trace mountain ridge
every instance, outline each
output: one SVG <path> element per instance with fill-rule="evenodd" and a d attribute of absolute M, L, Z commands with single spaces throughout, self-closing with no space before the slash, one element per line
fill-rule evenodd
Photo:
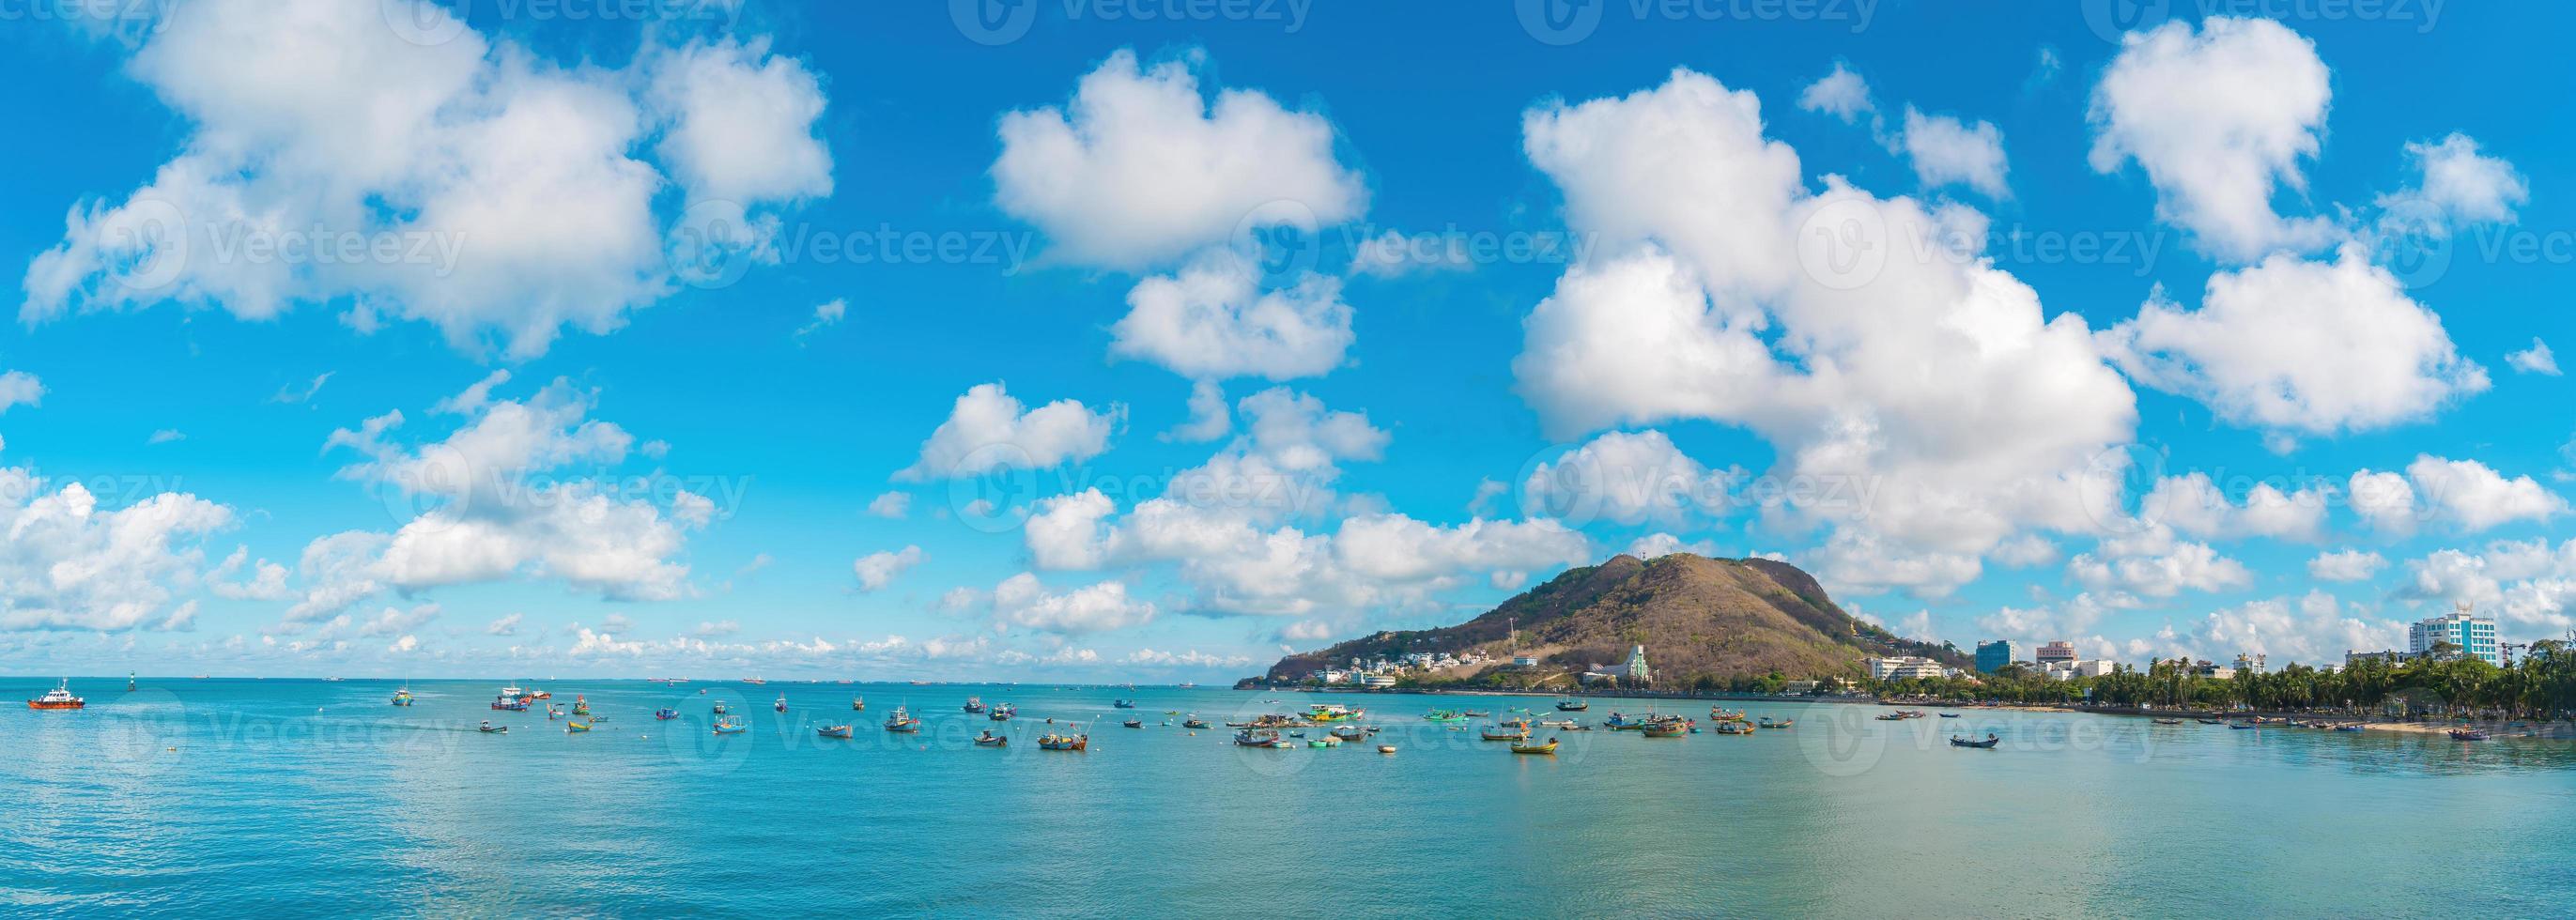
<path fill-rule="evenodd" d="M 1623 552 L 1597 565 L 1572 568 L 1455 626 L 1382 632 L 1283 657 L 1264 674 L 1272 682 L 1303 680 L 1309 673 L 1353 659 L 1394 658 L 1410 652 L 1482 653 L 1496 660 L 1483 665 L 1448 669 L 1418 682 L 1429 684 L 1496 683 L 1563 684 L 1591 667 L 1624 663 L 1631 647 L 1644 644 L 1656 687 L 1719 686 L 1774 674 L 1790 680 L 1861 676 L 1864 656 L 1918 655 L 1966 669 L 1971 658 L 1953 647 L 1906 640 L 1840 609 L 1813 576 L 1787 563 L 1763 558 L 1719 559 L 1678 552 L 1646 561 Z M 1514 654 L 1538 657 L 1536 667 L 1512 666 Z"/>

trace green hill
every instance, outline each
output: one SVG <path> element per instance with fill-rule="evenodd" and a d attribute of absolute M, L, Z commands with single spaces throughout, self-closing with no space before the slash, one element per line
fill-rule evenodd
<path fill-rule="evenodd" d="M 1383 632 L 1284 658 L 1266 672 L 1271 681 L 1294 681 L 1326 666 L 1417 652 L 1482 653 L 1496 662 L 1441 671 L 1435 681 L 1476 682 L 1493 679 L 1561 682 L 1593 666 L 1623 664 L 1633 646 L 1644 645 L 1658 687 L 1722 684 L 1776 673 L 1790 679 L 1861 676 L 1864 656 L 1920 654 L 1965 669 L 1972 661 L 1953 647 L 1905 640 L 1843 612 L 1812 576 L 1791 565 L 1766 559 L 1715 559 L 1676 553 L 1645 562 L 1624 553 L 1596 566 L 1571 569 L 1464 623 L 1437 629 Z M 1513 655 L 1538 657 L 1536 668 L 1515 668 L 1508 664 Z"/>

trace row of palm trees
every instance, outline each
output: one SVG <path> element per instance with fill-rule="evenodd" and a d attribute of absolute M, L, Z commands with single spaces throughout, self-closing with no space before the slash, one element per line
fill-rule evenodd
<path fill-rule="evenodd" d="M 2443 716 L 2467 715 L 2550 720 L 2576 713 L 2576 646 L 2559 640 L 2541 640 L 2511 667 L 2500 667 L 2438 645 L 2431 654 L 2400 663 L 2366 657 L 2332 670 L 2295 664 L 2267 673 L 2242 668 L 2226 678 L 2204 676 L 2184 660 L 2154 660 L 2144 669 L 2121 665 L 2108 675 L 2056 680 L 2016 665 L 1972 678 L 1875 681 L 1867 688 L 1881 695 L 2027 703 L 2222 709 L 2239 707 L 2267 711 L 2331 711 Z"/>

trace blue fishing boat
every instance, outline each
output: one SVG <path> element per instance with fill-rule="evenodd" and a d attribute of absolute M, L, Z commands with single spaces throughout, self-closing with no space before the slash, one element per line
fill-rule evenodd
<path fill-rule="evenodd" d="M 713 733 L 719 735 L 738 734 L 747 731 L 746 726 L 737 719 L 719 719 L 713 726 Z"/>
<path fill-rule="evenodd" d="M 899 706 L 884 724 L 885 730 L 890 732 L 905 733 L 918 733 L 920 729 L 920 720 L 909 715 L 905 707 Z"/>
<path fill-rule="evenodd" d="M 836 725 L 828 726 L 818 729 L 818 734 L 823 737 L 843 739 L 849 739 L 854 737 L 854 730 L 852 725 Z"/>
<path fill-rule="evenodd" d="M 658 720 L 671 720 L 676 719 L 680 716 L 677 710 L 668 708 L 664 708 L 655 710 L 654 717 Z"/>
<path fill-rule="evenodd" d="M 1133 709 L 1137 708 L 1137 704 L 1134 700 L 1121 699 L 1113 701 L 1113 708 L 1120 709 Z"/>

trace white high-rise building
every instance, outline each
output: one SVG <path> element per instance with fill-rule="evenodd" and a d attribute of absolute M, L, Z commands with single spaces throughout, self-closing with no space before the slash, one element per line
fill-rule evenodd
<path fill-rule="evenodd" d="M 2420 656 L 2428 653 L 2438 644 L 2447 643 L 2456 647 L 2466 656 L 2480 659 L 2500 667 L 2504 664 L 2495 620 L 2473 616 L 2465 606 L 2449 615 L 2423 620 L 2411 625 L 2409 631 L 2410 654 Z"/>

